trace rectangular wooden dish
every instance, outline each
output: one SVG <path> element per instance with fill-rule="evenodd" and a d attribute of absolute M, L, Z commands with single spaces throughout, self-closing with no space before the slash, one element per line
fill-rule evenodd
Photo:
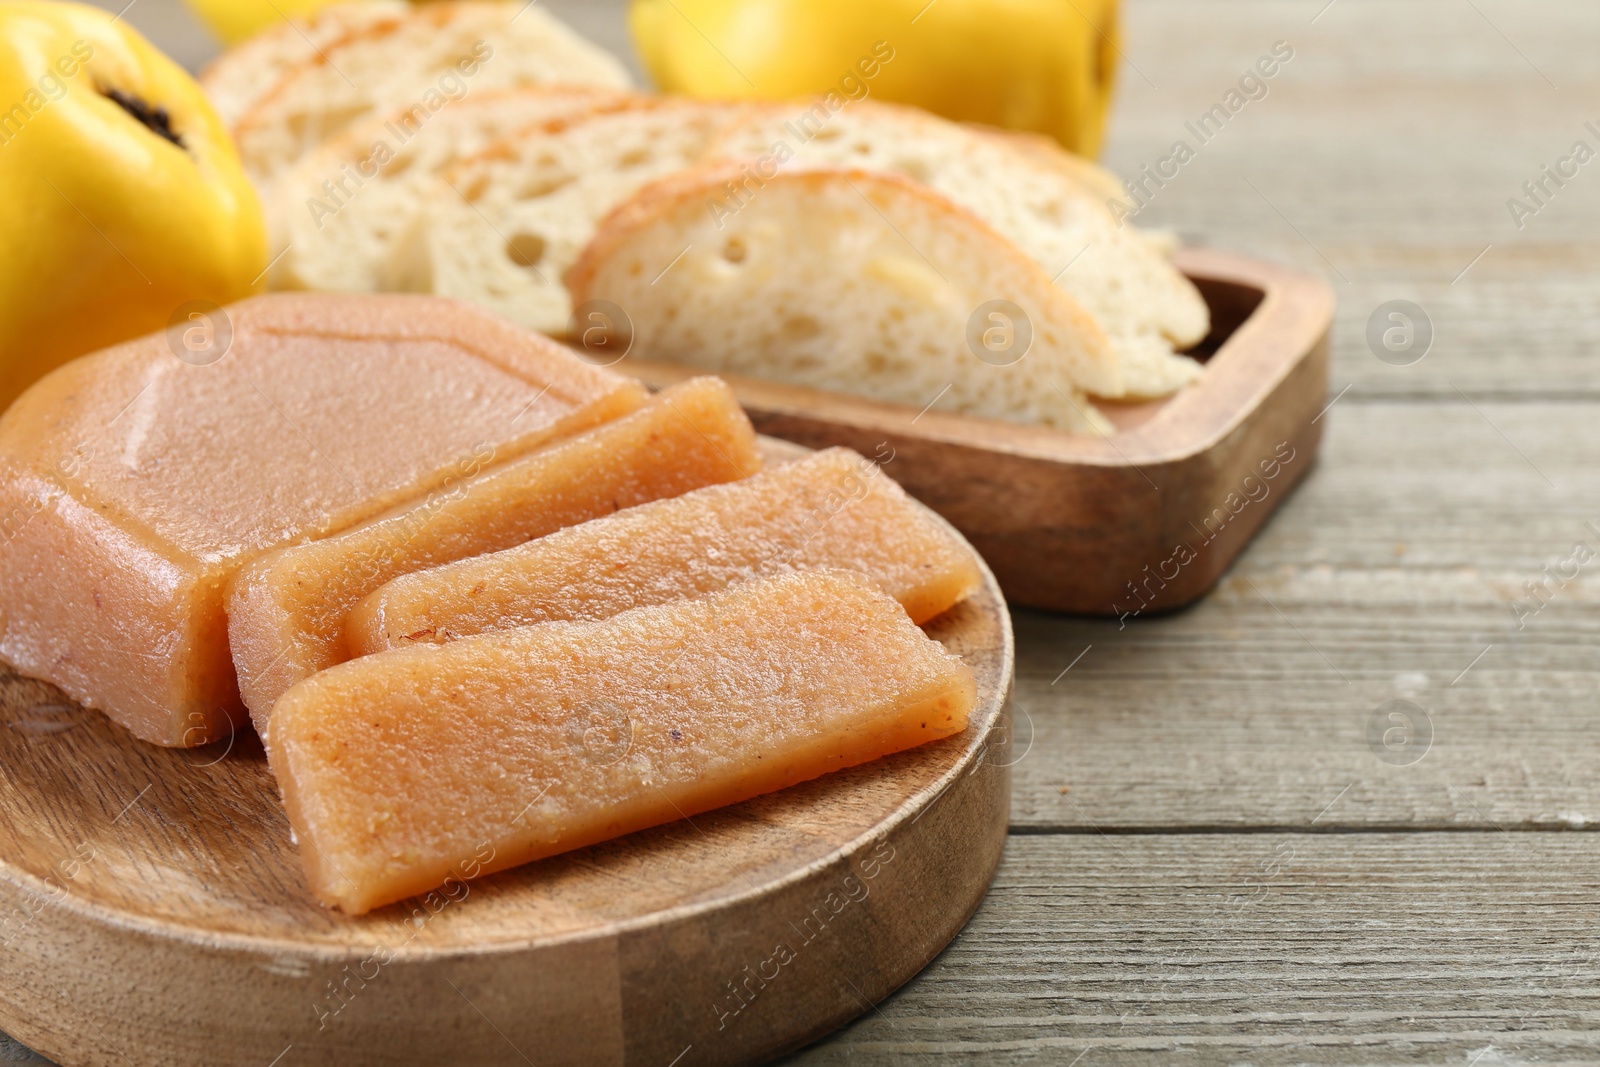
<path fill-rule="evenodd" d="M 816 448 L 843 444 L 879 461 L 893 478 L 956 526 L 986 558 L 1011 602 L 1046 609 L 1124 617 L 1184 606 L 1210 589 L 1252 536 L 1311 467 L 1320 442 L 1320 416 L 1327 399 L 1327 341 L 1334 305 L 1333 291 L 1318 278 L 1272 263 L 1214 250 L 1184 249 L 1174 258 L 1211 306 L 1212 334 L 1190 354 L 1207 363 L 1204 378 L 1169 399 L 1139 404 L 1102 404 L 1119 431 L 1107 438 L 910 407 L 744 377 L 726 376 L 760 432 Z M 658 387 L 701 372 L 679 366 L 630 361 L 629 371 Z"/>

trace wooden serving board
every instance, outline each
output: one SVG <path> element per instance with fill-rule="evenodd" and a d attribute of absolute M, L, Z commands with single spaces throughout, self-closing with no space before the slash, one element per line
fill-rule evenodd
<path fill-rule="evenodd" d="M 1210 304 L 1213 333 L 1192 354 L 1207 364 L 1203 379 L 1168 399 L 1143 404 L 1101 404 L 1119 431 L 1107 438 L 873 401 L 851 396 L 724 374 L 760 432 L 815 447 L 845 445 L 880 460 L 898 482 L 962 531 L 991 565 L 1006 595 L 1016 604 L 1106 616 L 1140 614 L 1182 607 L 1210 589 L 1256 531 L 1311 467 L 1320 442 L 1320 414 L 1327 402 L 1327 340 L 1334 307 L 1333 291 L 1320 279 L 1276 264 L 1213 250 L 1182 249 L 1174 259 Z M 634 361 L 626 369 L 653 385 L 662 386 L 701 372 L 682 367 Z"/>
<path fill-rule="evenodd" d="M 310 896 L 266 760 L 255 736 L 185 752 L 148 746 L 42 683 L 0 674 L 0 1028 L 67 1067 L 105 1064 L 267 1067 L 476 1064 L 698 1065 L 755 1063 L 803 1045 L 864 1012 L 926 965 L 964 925 L 987 889 L 1005 844 L 1009 809 L 1009 706 L 1014 650 L 1007 608 L 992 575 L 978 595 L 926 627 L 977 672 L 980 702 L 964 734 L 754 800 L 470 883 L 466 895 L 422 897 L 355 919 L 321 908 Z"/>

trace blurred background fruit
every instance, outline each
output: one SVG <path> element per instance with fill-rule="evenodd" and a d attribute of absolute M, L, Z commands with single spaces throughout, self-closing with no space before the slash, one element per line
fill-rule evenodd
<path fill-rule="evenodd" d="M 269 26 L 281 21 L 285 17 L 298 17 L 307 15 L 341 0 L 184 0 L 190 8 L 225 44 L 234 44 Z"/>
<path fill-rule="evenodd" d="M 267 257 L 261 208 L 222 125 L 192 78 L 122 21 L 99 9 L 74 3 L 13 0 L 0 3 L 0 100 L 14 102 L 0 124 L 0 202 L 8 208 L 0 217 L 0 408 L 59 363 L 110 344 L 164 328 L 179 308 L 196 301 L 222 305 L 256 291 Z"/>
<path fill-rule="evenodd" d="M 1117 63 L 1117 0 L 810 0 L 634 0 L 628 17 L 643 65 L 663 91 L 703 97 L 786 99 L 837 90 L 849 96 L 859 91 L 847 79 L 856 78 L 873 98 L 916 105 L 953 119 L 1050 134 L 1071 150 L 1093 157 L 1100 148 Z M 875 75 L 865 78 L 862 61 L 879 58 Z"/>

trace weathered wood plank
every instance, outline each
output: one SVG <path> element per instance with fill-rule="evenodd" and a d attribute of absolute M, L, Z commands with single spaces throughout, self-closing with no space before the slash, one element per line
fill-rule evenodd
<path fill-rule="evenodd" d="M 1569 557 L 1580 540 L 1600 555 L 1600 476 L 1572 446 L 1600 417 L 1597 404 L 1507 404 L 1353 403 L 1347 399 L 1330 411 L 1323 461 L 1208 599 L 1185 613 L 1118 623 L 1018 612 L 1019 678 L 1013 824 L 1024 827 L 1300 826 L 1348 787 L 1319 825 L 1330 827 L 1552 826 L 1600 821 L 1600 793 L 1592 770 L 1600 760 L 1600 663 L 1592 653 L 1600 627 L 1600 592 L 1591 563 L 1518 630 L 1511 604 L 1544 566 Z M 1370 718 L 1393 698 L 1414 700 L 1432 719 L 1432 749 L 1375 752 L 1366 738 Z"/>
<path fill-rule="evenodd" d="M 1600 340 L 1591 280 L 1600 257 L 1600 164 L 1583 167 L 1519 230 L 1505 203 L 1581 138 L 1600 151 L 1596 97 L 1600 74 L 1588 50 L 1600 30 L 1600 8 L 1577 3 L 1437 0 L 1339 0 L 1322 11 L 1328 0 L 1145 0 L 1125 5 L 1124 63 L 1105 161 L 1125 177 L 1159 161 L 1183 137 L 1196 153 L 1136 220 L 1173 228 L 1190 240 L 1284 260 L 1330 279 L 1341 297 L 1331 370 L 1335 390 L 1354 382 L 1356 394 L 1526 396 L 1597 391 L 1589 355 Z M 1392 367 L 1373 358 L 1363 335 L 1375 307 L 1398 297 L 1416 301 L 1431 316 L 1437 337 L 1431 354 L 1413 367 Z M 1292 45 L 1295 57 L 1207 143 L 1184 127 L 1221 100 L 1243 73 L 1279 39 Z M 1457 282 L 1457 276 L 1490 245 L 1490 250 Z"/>
<path fill-rule="evenodd" d="M 1600 1057 L 1600 966 L 1592 936 L 1600 915 L 1600 866 L 1587 833 L 1425 833 L 1421 834 L 1250 834 L 1130 836 L 1060 835 L 1014 837 L 987 902 L 958 941 L 917 979 L 824 1044 L 793 1057 L 791 1064 L 937 1062 L 988 1064 L 1284 1063 L 1291 1064 L 1591 1062 Z"/>
<path fill-rule="evenodd" d="M 49 1062 L 3 1034 L 0 1034 L 0 1067 L 41 1067 Z"/>

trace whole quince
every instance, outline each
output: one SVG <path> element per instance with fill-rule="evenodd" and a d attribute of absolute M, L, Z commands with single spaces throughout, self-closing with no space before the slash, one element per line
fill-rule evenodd
<path fill-rule="evenodd" d="M 262 210 L 224 128 L 193 80 L 183 70 L 110 13 L 77 3 L 0 0 L 0 205 L 0 401 L 1 409 L 42 374 L 78 355 L 168 326 L 185 306 L 198 302 L 225 304 L 256 291 L 267 260 Z"/>
<path fill-rule="evenodd" d="M 322 8 L 345 0 L 186 0 L 187 6 L 227 45 L 235 44 L 270 26 L 281 23 L 285 18 L 297 18 L 312 14 Z"/>
<path fill-rule="evenodd" d="M 1098 154 L 1117 63 L 1117 0 L 634 0 L 629 15 L 632 34 L 643 62 L 662 91 L 701 97 L 784 99 L 831 92 L 915 105 L 952 119 L 1044 133 L 1084 156 Z"/>

